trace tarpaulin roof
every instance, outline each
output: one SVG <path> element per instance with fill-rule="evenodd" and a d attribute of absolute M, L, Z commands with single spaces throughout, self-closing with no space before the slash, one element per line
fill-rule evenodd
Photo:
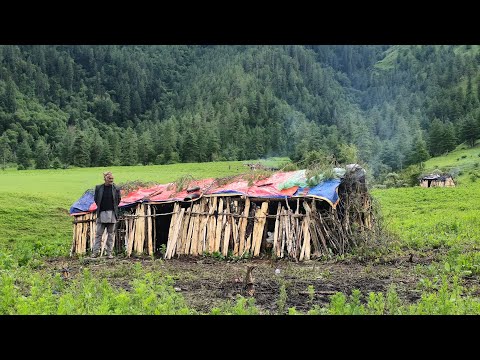
<path fill-rule="evenodd" d="M 321 182 L 312 188 L 308 187 L 304 169 L 290 172 L 277 172 L 266 178 L 254 181 L 254 175 L 238 175 L 228 180 L 211 178 L 200 180 L 193 180 L 188 183 L 188 189 L 199 187 L 198 191 L 192 193 L 204 195 L 242 195 L 255 198 L 279 199 L 295 197 L 303 197 L 318 198 L 328 202 L 331 206 L 336 207 L 338 200 L 338 187 L 341 181 L 340 179 L 332 179 Z M 177 192 L 175 183 L 170 183 L 141 188 L 125 194 L 122 189 L 122 197 L 119 207 L 127 207 L 140 202 L 163 202 L 184 201 L 191 194 L 185 189 Z M 96 205 L 93 199 L 93 190 L 87 190 L 80 199 L 75 202 L 70 209 L 70 214 L 77 214 L 96 210 Z"/>
<path fill-rule="evenodd" d="M 422 177 L 422 180 L 438 180 L 445 181 L 446 179 L 452 177 L 449 175 L 431 174 L 429 175 L 425 175 L 427 176 Z"/>

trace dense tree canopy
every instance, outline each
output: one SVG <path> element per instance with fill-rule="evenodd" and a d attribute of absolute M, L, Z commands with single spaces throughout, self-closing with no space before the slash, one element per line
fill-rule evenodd
<path fill-rule="evenodd" d="M 480 134 L 480 46 L 405 46 L 353 45 L 289 46 L 138 46 L 130 45 L 102 46 L 80 45 L 72 46 L 8 45 L 0 47 L 0 127 L 2 163 L 15 162 L 22 168 L 43 168 L 63 166 L 98 166 L 255 159 L 268 156 L 281 155 L 300 160 L 313 151 L 333 155 L 338 159 L 356 159 L 370 164 L 374 171 L 395 171 L 403 167 L 449 151 L 463 141 L 473 147 Z"/>

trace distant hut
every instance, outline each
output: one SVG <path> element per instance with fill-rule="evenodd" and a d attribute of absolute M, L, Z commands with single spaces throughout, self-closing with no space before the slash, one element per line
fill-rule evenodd
<path fill-rule="evenodd" d="M 359 237 L 373 229 L 374 219 L 371 199 L 365 183 L 365 170 L 354 163 L 337 173 L 338 177 L 324 181 L 308 188 L 305 170 L 267 174 L 262 177 L 258 172 L 221 179 L 211 179 L 184 181 L 138 189 L 122 195 L 121 214 L 117 227 L 114 244 L 116 253 L 124 252 L 127 257 L 133 255 L 161 255 L 165 258 L 211 254 L 220 254 L 226 257 L 257 257 L 286 258 L 297 261 L 307 260 L 333 254 L 343 254 L 357 245 Z M 89 190 L 71 207 L 70 212 L 73 217 L 73 241 L 70 254 L 82 255 L 91 251 L 95 235 L 96 205 L 93 201 L 93 190 Z M 103 235 L 103 245 L 106 238 L 106 231 Z"/>
<path fill-rule="evenodd" d="M 454 187 L 455 183 L 451 175 L 447 174 L 428 174 L 430 175 L 423 176 L 420 180 L 420 186 L 423 187 L 429 188 L 430 187 Z"/>

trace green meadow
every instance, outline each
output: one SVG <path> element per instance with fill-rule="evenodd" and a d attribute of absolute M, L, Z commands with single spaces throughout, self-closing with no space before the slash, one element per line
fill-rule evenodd
<path fill-rule="evenodd" d="M 181 294 L 174 292 L 172 278 L 164 273 L 144 269 L 137 263 L 124 265 L 121 271 L 130 276 L 131 292 L 115 288 L 105 279 L 97 279 L 86 265 L 80 276 L 68 284 L 57 274 L 53 275 L 47 272 L 46 262 L 52 259 L 67 259 L 71 243 L 72 219 L 68 212 L 71 205 L 87 190 L 102 182 L 102 171 L 112 170 L 117 184 L 132 181 L 167 183 L 188 175 L 194 178 L 221 177 L 248 172 L 243 162 L 217 162 L 213 163 L 175 164 L 171 165 L 19 171 L 12 169 L 0 171 L 0 314 L 194 314 L 198 312 L 187 306 Z M 480 303 L 477 293 L 480 269 L 480 183 L 472 174 L 476 172 L 480 149 L 458 149 L 445 157 L 428 160 L 425 171 L 437 168 L 461 168 L 456 188 L 408 188 L 374 189 L 372 193 L 381 215 L 382 226 L 390 238 L 387 249 L 370 253 L 366 267 L 385 259 L 414 253 L 417 258 L 436 250 L 441 255 L 426 266 L 416 265 L 415 270 L 419 277 L 418 287 L 422 297 L 414 304 L 400 304 L 393 288 L 384 293 L 373 292 L 363 297 L 354 289 L 349 293 L 335 293 L 327 306 L 312 305 L 307 314 L 480 314 Z M 213 314 L 260 314 L 253 299 L 238 297 L 234 303 L 228 302 L 207 312 Z M 267 166 L 283 163 L 288 159 L 271 159 Z M 285 294 L 281 287 L 277 298 L 280 305 Z M 299 313 L 294 307 L 287 310 L 287 314 Z"/>

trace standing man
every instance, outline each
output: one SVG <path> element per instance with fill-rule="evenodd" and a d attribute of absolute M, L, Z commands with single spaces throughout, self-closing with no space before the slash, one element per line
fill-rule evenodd
<path fill-rule="evenodd" d="M 97 214 L 96 227 L 96 233 L 94 245 L 92 251 L 92 258 L 97 258 L 100 254 L 102 236 L 106 228 L 108 234 L 106 244 L 107 258 L 112 260 L 113 256 L 112 254 L 113 244 L 114 230 L 118 217 L 118 206 L 121 199 L 120 190 L 113 182 L 114 177 L 110 171 L 104 173 L 104 184 L 98 185 L 95 187 L 94 200 L 97 205 L 96 216 Z"/>

